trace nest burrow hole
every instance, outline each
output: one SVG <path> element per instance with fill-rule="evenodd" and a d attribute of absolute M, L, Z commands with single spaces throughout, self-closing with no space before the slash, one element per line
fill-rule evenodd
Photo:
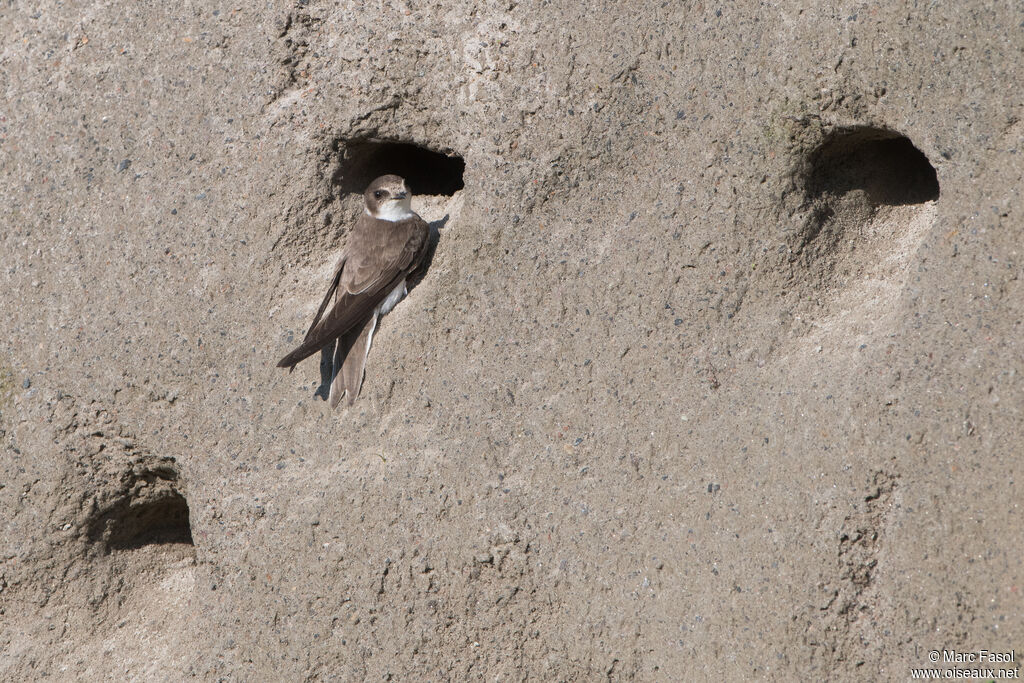
<path fill-rule="evenodd" d="M 460 155 L 442 153 L 418 145 L 406 142 L 371 140 L 340 141 L 337 148 L 342 151 L 340 165 L 333 179 L 343 193 L 361 194 L 374 179 L 382 175 L 391 174 L 402 176 L 414 195 L 453 195 L 464 187 L 463 177 L 466 163 Z"/>
<path fill-rule="evenodd" d="M 145 470 L 127 474 L 122 494 L 98 516 L 91 525 L 90 536 L 93 541 L 102 543 L 107 551 L 135 549 L 150 545 L 177 544 L 194 545 L 190 524 L 189 508 L 186 498 L 179 490 L 177 472 L 162 468 L 158 470 Z"/>
<path fill-rule="evenodd" d="M 837 196 L 861 189 L 873 206 L 892 206 L 920 204 L 939 198 L 940 190 L 936 171 L 927 158 L 908 138 L 892 131 L 871 127 L 849 127 L 830 132 L 812 155 L 807 178 L 807 188 L 810 195 L 816 197 L 827 195 Z"/>

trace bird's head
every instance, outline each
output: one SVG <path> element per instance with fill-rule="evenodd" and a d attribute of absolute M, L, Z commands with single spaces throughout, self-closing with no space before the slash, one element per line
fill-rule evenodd
<path fill-rule="evenodd" d="M 365 209 L 366 213 L 378 219 L 393 221 L 403 220 L 413 215 L 411 207 L 411 195 L 403 178 L 396 175 L 384 175 L 374 180 L 364 192 Z"/>

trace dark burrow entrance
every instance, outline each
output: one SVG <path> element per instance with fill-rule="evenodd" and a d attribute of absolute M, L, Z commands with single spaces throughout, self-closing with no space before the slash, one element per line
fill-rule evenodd
<path fill-rule="evenodd" d="M 818 302 L 824 289 L 834 286 L 846 288 L 865 281 L 899 283 L 904 277 L 910 256 L 926 230 L 931 209 L 928 205 L 939 197 L 940 189 L 936 171 L 927 158 L 908 138 L 895 131 L 869 126 L 848 126 L 828 131 L 817 145 L 798 161 L 802 169 L 798 177 L 802 187 L 804 202 L 797 215 L 798 225 L 788 251 L 790 261 L 796 264 L 791 278 L 805 281 L 809 289 L 807 296 Z"/>
<path fill-rule="evenodd" d="M 924 154 L 913 145 L 909 139 L 892 131 L 867 126 L 844 128 L 831 132 L 812 155 L 806 179 L 807 192 L 811 199 L 826 196 L 841 196 L 855 190 L 862 190 L 873 207 L 921 204 L 939 198 L 940 190 L 936 172 Z"/>
<path fill-rule="evenodd" d="M 116 495 L 98 511 L 89 525 L 88 534 L 90 540 L 103 546 L 106 551 L 135 549 L 150 545 L 169 544 L 184 544 L 193 545 L 187 501 L 179 490 L 178 476 L 174 467 L 162 462 L 137 466 L 123 475 Z"/>
<path fill-rule="evenodd" d="M 334 183 L 345 193 L 362 193 L 372 180 L 381 175 L 395 174 L 404 177 L 412 193 L 416 195 L 453 195 L 464 187 L 463 176 L 466 164 L 461 156 L 445 154 L 407 142 L 372 140 L 340 141 L 338 148 L 342 154 L 341 164 L 334 176 Z"/>

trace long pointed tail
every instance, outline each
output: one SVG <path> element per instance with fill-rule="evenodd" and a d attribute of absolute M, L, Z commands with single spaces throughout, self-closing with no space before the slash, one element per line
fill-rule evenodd
<path fill-rule="evenodd" d="M 359 394 L 364 376 L 365 365 L 378 317 L 376 311 L 358 331 L 354 329 L 340 339 L 334 365 L 336 374 L 332 383 L 329 397 L 330 405 L 334 408 L 340 404 L 342 397 L 346 394 L 348 405 L 352 405 Z"/>

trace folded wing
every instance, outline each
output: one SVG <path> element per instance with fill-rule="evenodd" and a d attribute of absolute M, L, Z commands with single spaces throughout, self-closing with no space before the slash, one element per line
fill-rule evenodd
<path fill-rule="evenodd" d="M 278 363 L 278 367 L 291 368 L 370 317 L 374 310 L 400 282 L 419 267 L 427 246 L 429 231 L 427 224 L 417 215 L 405 220 L 396 222 L 376 221 L 372 230 L 357 230 L 353 236 L 358 242 L 346 250 L 318 312 L 302 343 Z M 331 296 L 337 297 L 334 306 L 327 310 Z"/>

